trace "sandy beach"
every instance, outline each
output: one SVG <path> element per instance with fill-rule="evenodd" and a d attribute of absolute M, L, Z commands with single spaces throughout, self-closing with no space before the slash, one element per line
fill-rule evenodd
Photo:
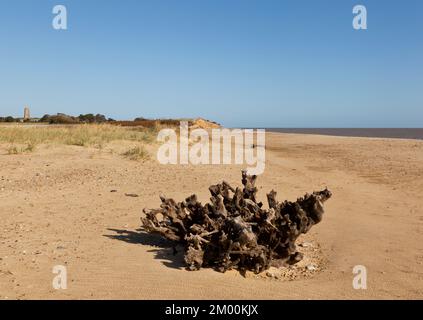
<path fill-rule="evenodd" d="M 323 221 L 312 229 L 302 240 L 311 244 L 308 253 L 318 255 L 317 269 L 305 276 L 292 279 L 250 275 L 245 278 L 234 270 L 224 274 L 208 269 L 193 272 L 185 271 L 181 254 L 173 255 L 172 248 L 164 247 L 160 238 L 139 232 L 142 209 L 159 207 L 159 194 L 163 193 L 179 201 L 195 192 L 203 203 L 209 199 L 208 186 L 225 180 L 235 186 L 239 185 L 242 166 L 236 165 L 161 165 L 154 158 L 144 161 L 131 161 L 103 148 L 68 146 L 40 146 L 32 153 L 9 155 L 5 144 L 0 146 L 0 299 L 376 299 L 422 299 L 423 292 L 423 141 L 413 140 L 340 137 L 296 134 L 268 133 L 266 139 L 266 170 L 258 179 L 259 198 L 265 202 L 267 192 L 274 188 L 278 193 L 278 199 L 294 200 L 308 192 L 329 187 L 334 197 L 326 203 Z M 68 289 L 55 291 L 52 286 L 54 265 L 65 265 L 68 271 Z M 364 265 L 368 271 L 367 290 L 354 290 L 352 268 L 357 265 Z M 157 146 L 151 146 L 149 150 L 153 155 Z"/>

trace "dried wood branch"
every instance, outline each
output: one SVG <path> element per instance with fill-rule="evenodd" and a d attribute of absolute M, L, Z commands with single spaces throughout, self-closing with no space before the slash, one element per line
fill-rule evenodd
<path fill-rule="evenodd" d="M 162 203 L 159 209 L 150 210 L 144 209 L 145 217 L 141 218 L 143 227 L 147 232 L 159 234 L 167 239 L 183 245 L 185 249 L 185 262 L 188 270 L 197 270 L 203 267 L 210 267 L 222 272 L 235 268 L 242 272 L 249 270 L 258 273 L 266 270 L 273 265 L 277 266 L 296 263 L 302 260 L 302 254 L 297 252 L 295 242 L 300 235 L 309 231 L 312 226 L 320 222 L 324 213 L 323 205 L 332 195 L 328 189 L 308 194 L 294 202 L 285 201 L 280 203 L 276 199 L 276 192 L 272 190 L 267 196 L 269 208 L 264 210 L 262 203 L 257 203 L 256 198 L 257 189 L 255 185 L 257 176 L 249 176 L 243 170 L 242 177 L 243 188 L 233 188 L 226 182 L 211 186 L 209 190 L 211 194 L 210 203 L 203 205 L 198 201 L 196 195 L 192 195 L 182 202 L 178 203 L 172 199 L 160 196 Z"/>

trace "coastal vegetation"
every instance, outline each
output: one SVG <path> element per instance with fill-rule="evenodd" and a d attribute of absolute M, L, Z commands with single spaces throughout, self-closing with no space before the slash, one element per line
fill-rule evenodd
<path fill-rule="evenodd" d="M 17 125 L 5 126 L 0 126 L 0 144 L 6 144 L 7 154 L 11 155 L 34 152 L 39 145 L 64 145 L 86 147 L 91 147 L 101 149 L 113 142 L 125 141 L 125 142 L 137 144 L 122 155 L 133 160 L 148 159 L 148 153 L 144 146 L 152 143 L 155 141 L 159 127 L 122 127 L 105 123 L 103 124 L 90 124 L 47 126 L 21 126 Z"/>

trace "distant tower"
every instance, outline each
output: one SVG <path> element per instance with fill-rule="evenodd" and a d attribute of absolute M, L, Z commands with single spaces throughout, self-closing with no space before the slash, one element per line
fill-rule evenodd
<path fill-rule="evenodd" d="M 29 121 L 30 119 L 30 109 L 27 107 L 25 107 L 24 110 L 24 121 Z"/>

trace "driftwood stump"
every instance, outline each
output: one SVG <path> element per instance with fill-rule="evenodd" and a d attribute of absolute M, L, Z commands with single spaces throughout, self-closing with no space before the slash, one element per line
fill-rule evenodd
<path fill-rule="evenodd" d="M 144 209 L 145 217 L 141 218 L 144 230 L 151 233 L 156 233 L 185 247 L 185 262 L 188 270 L 197 270 L 203 267 L 211 267 L 222 272 L 233 268 L 243 272 L 249 270 L 258 273 L 266 270 L 271 266 L 279 266 L 298 263 L 302 258 L 301 253 L 297 252 L 295 242 L 300 235 L 309 231 L 312 226 L 320 222 L 324 213 L 323 203 L 332 196 L 328 189 L 308 194 L 294 202 L 285 201 L 280 203 L 276 199 L 276 192 L 272 190 L 267 196 L 269 208 L 264 210 L 262 202 L 257 203 L 256 198 L 257 189 L 255 185 L 257 177 L 248 175 L 243 170 L 242 177 L 243 188 L 234 188 L 225 182 L 209 187 L 211 195 L 210 202 L 204 205 L 197 201 L 197 196 L 193 195 L 178 203 L 172 199 L 161 196 L 161 209 Z"/>

